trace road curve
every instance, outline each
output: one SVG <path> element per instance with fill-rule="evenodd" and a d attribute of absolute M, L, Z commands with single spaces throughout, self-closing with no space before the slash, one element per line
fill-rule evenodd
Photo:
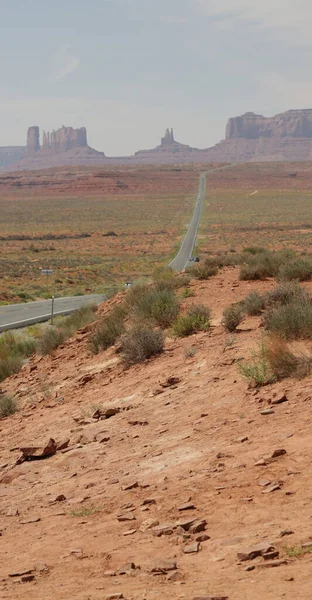
<path fill-rule="evenodd" d="M 0 307 L 0 332 L 26 326 L 40 322 L 48 321 L 51 317 L 51 312 L 52 304 L 51 300 L 42 300 L 33 302 L 8 305 Z M 88 295 L 82 296 L 55 298 L 54 305 L 54 316 L 67 315 L 84 305 L 91 304 L 99 304 L 107 298 L 103 295 Z"/>
<path fill-rule="evenodd" d="M 174 259 L 167 265 L 175 271 L 182 271 L 186 268 L 193 251 L 200 222 L 205 195 L 206 183 L 206 175 L 204 172 L 200 177 L 200 181 L 199 190 L 192 218 L 178 252 Z"/>

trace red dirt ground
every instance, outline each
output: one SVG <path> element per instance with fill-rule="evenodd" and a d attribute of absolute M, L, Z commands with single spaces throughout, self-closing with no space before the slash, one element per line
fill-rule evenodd
<path fill-rule="evenodd" d="M 243 298 L 252 290 L 266 290 L 275 286 L 273 281 L 255 283 L 239 282 L 237 268 L 229 268 L 207 282 L 191 283 L 196 296 L 185 301 L 185 306 L 197 301 L 212 307 L 213 326 L 210 332 L 167 342 L 164 355 L 123 371 L 114 348 L 93 357 L 87 348 L 88 327 L 49 357 L 33 357 L 23 371 L 2 384 L 3 390 L 14 393 L 20 399 L 22 411 L 1 421 L 0 493 L 1 501 L 1 538 L 0 589 L 2 598 L 28 600 L 99 600 L 122 597 L 128 600 L 152 600 L 226 597 L 230 600 L 257 600 L 308 599 L 311 595 L 311 553 L 295 559 L 285 549 L 312 541 L 310 456 L 312 451 L 311 428 L 311 379 L 300 381 L 289 380 L 257 390 L 248 389 L 238 372 L 237 361 L 248 356 L 261 337 L 260 319 L 256 317 L 245 320 L 236 334 L 228 335 L 220 324 L 223 307 Z M 206 534 L 211 538 L 202 542 L 198 553 L 184 554 L 184 547 L 194 543 L 196 536 L 179 529 L 161 537 L 139 530 L 147 519 L 158 521 L 161 525 L 195 517 L 207 519 Z M 70 439 L 71 450 L 45 459 L 16 465 L 21 447 L 45 444 L 51 437 L 57 440 Z M 261 557 L 245 562 L 239 561 L 237 555 L 242 549 L 264 541 L 276 548 L 283 563 L 274 569 Z M 98 421 L 90 417 L 98 405 L 119 407 L 122 411 L 108 420 Z M 177 570 L 172 581 L 166 574 L 153 574 L 150 569 L 164 559 L 176 562 Z M 273 414 L 260 414 L 282 392 L 286 392 L 288 401 L 275 406 Z M 285 449 L 287 453 L 262 466 L 255 466 L 256 461 L 271 456 L 275 449 Z M 32 581 L 21 583 L 21 576 L 9 577 L 22 570 L 31 571 Z M 169 388 L 160 385 L 174 374 L 180 381 Z M 123 576 L 117 572 L 132 561 L 137 567 Z M 281 489 L 265 494 L 269 482 L 278 482 Z M 117 515 L 133 512 L 133 520 L 119 522 Z M 102 314 L 118 301 L 119 296 L 101 307 Z M 189 500 L 195 507 L 183 512 L 178 508 Z M 185 349 L 195 348 L 195 355 L 187 359 Z M 59 494 L 65 495 L 64 501 L 54 501 Z M 122 489 L 130 484 L 139 484 L 132 489 Z"/>

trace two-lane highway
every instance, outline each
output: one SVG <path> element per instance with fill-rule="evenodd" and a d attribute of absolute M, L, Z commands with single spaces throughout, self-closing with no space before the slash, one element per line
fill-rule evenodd
<path fill-rule="evenodd" d="M 192 218 L 187 231 L 182 242 L 178 253 L 172 261 L 167 265 L 175 271 L 183 271 L 188 264 L 194 248 L 201 217 L 203 205 L 205 197 L 206 181 L 206 174 L 202 173 L 200 179 L 199 191 Z"/>
<path fill-rule="evenodd" d="M 51 317 L 52 301 L 49 300 L 38 301 L 4 306 L 0 307 L 0 332 L 25 326 L 40 322 L 48 321 Z M 83 296 L 55 298 L 54 305 L 54 316 L 67 315 L 78 309 L 82 306 L 89 304 L 99 304 L 107 298 L 103 295 L 88 295 Z"/>

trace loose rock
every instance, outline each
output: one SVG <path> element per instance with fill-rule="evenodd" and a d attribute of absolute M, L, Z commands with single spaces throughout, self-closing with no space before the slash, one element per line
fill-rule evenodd
<path fill-rule="evenodd" d="M 198 542 L 195 543 L 191 545 L 187 546 L 184 547 L 183 552 L 186 554 L 195 553 L 199 552 L 200 548 L 200 543 Z"/>

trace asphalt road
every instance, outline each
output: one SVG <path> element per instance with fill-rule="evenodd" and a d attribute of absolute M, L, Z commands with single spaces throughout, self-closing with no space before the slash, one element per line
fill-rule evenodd
<path fill-rule="evenodd" d="M 27 303 L 8 305 L 0 307 L 0 332 L 10 329 L 13 329 L 49 320 L 51 316 L 51 310 L 52 300 L 44 300 Z M 61 298 L 55 298 L 54 305 L 54 316 L 69 314 L 84 305 L 89 304 L 99 304 L 105 300 L 105 295 L 88 295 L 86 296 L 67 297 Z"/>
<path fill-rule="evenodd" d="M 192 218 L 187 231 L 181 245 L 178 253 L 172 261 L 167 265 L 175 271 L 183 271 L 189 263 L 189 260 L 192 255 L 196 240 L 197 232 L 199 227 L 205 195 L 206 183 L 206 174 L 202 173 L 200 179 L 199 191 Z"/>

